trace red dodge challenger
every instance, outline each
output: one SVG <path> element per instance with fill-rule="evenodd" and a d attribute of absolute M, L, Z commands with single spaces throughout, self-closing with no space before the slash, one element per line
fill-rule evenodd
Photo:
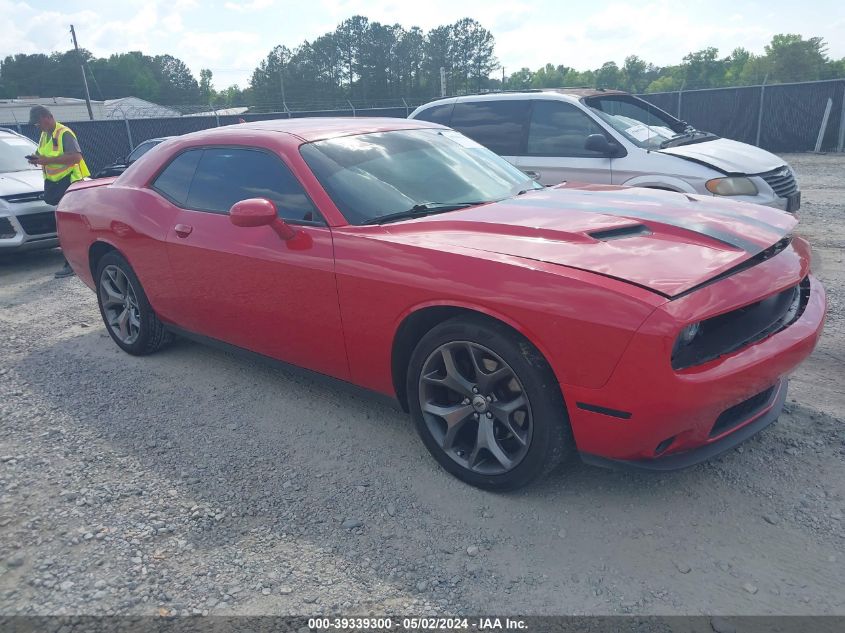
<path fill-rule="evenodd" d="M 680 469 L 727 450 L 774 422 L 785 403 L 788 375 L 812 352 L 822 328 L 826 307 L 824 288 L 810 273 L 810 246 L 790 233 L 797 222 L 791 215 L 764 207 L 664 191 L 598 186 L 542 188 L 502 159 L 453 130 L 428 122 L 391 119 L 298 119 L 226 126 L 171 139 L 152 149 L 118 178 L 76 183 L 64 197 L 57 212 L 61 246 L 79 277 L 95 291 L 106 328 L 117 345 L 132 355 L 156 352 L 174 333 L 216 341 L 387 394 L 409 411 L 428 450 L 448 472 L 473 485 L 491 489 L 516 488 L 546 473 L 573 452 L 589 463 L 654 470 Z"/>

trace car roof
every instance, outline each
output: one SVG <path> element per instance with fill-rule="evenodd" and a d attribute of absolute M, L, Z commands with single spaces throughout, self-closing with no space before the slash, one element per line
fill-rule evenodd
<path fill-rule="evenodd" d="M 441 103 L 456 103 L 478 101 L 532 99 L 562 96 L 571 100 L 575 100 L 587 97 L 616 95 L 629 96 L 630 93 L 620 90 L 584 87 L 578 88 L 560 88 L 538 89 L 511 91 L 501 91 L 442 98 L 425 104 L 420 107 L 427 107 Z"/>
<path fill-rule="evenodd" d="M 372 117 L 307 117 L 305 118 L 279 119 L 250 122 L 211 129 L 215 131 L 230 131 L 234 133 L 245 131 L 271 131 L 289 133 L 307 142 L 343 136 L 379 132 L 413 129 L 442 128 L 439 124 L 402 118 Z"/>
<path fill-rule="evenodd" d="M 0 133 L 19 137 L 28 138 L 12 129 L 4 127 L 0 127 Z"/>
<path fill-rule="evenodd" d="M 577 96 L 582 97 L 587 97 L 603 95 L 631 95 L 628 92 L 614 89 L 594 88 L 585 87 L 581 88 L 560 88 L 545 90 L 543 91 Z"/>

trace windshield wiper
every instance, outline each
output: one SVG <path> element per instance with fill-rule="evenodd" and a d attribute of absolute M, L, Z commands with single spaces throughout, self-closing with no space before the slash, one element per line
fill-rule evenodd
<path fill-rule="evenodd" d="M 419 217 L 470 207 L 485 203 L 489 201 L 476 201 L 472 202 L 461 202 L 449 203 L 433 202 L 417 204 L 407 210 L 388 214 L 374 218 L 368 223 L 373 224 L 382 224 L 394 221 Z"/>
<path fill-rule="evenodd" d="M 718 138 L 711 133 L 689 128 L 685 132 L 679 133 L 672 137 L 660 143 L 659 148 L 662 149 L 676 145 L 686 144 L 695 141 L 697 139 L 702 140 L 714 138 Z"/>

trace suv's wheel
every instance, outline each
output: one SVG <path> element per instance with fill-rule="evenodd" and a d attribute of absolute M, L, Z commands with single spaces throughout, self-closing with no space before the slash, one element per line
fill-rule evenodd
<path fill-rule="evenodd" d="M 128 353 L 135 355 L 145 355 L 157 351 L 171 338 L 155 314 L 137 277 L 129 264 L 123 256 L 113 251 L 104 255 L 98 263 L 95 278 L 99 308 L 107 330 L 119 347 Z"/>
<path fill-rule="evenodd" d="M 407 391 L 411 414 L 426 447 L 446 470 L 466 482 L 482 488 L 504 490 L 517 488 L 549 472 L 560 463 L 573 444 L 565 407 L 558 383 L 546 361 L 534 346 L 505 326 L 484 319 L 457 317 L 435 327 L 422 338 L 411 357 L 408 374 Z"/>

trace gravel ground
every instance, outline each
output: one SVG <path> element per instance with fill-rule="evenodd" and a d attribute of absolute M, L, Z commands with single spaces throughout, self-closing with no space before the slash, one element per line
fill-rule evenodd
<path fill-rule="evenodd" d="M 93 294 L 76 279 L 53 280 L 61 258 L 56 251 L 13 257 L 0 265 L 0 614 L 445 614 L 468 613 L 553 614 L 845 614 L 845 427 L 845 327 L 843 247 L 845 243 L 845 156 L 787 156 L 798 171 L 804 194 L 801 230 L 815 244 L 815 268 L 830 293 L 830 312 L 820 347 L 794 377 L 787 409 L 778 424 L 720 459 L 680 473 L 632 476 L 571 463 L 538 485 L 512 494 L 488 494 L 452 480 L 427 454 L 405 415 L 364 394 L 182 340 L 151 358 L 133 358 L 119 351 L 104 331 Z"/>

